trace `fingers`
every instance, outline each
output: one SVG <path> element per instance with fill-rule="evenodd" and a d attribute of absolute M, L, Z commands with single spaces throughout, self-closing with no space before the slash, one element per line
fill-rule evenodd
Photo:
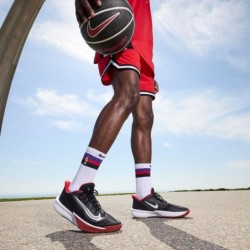
<path fill-rule="evenodd" d="M 95 0 L 95 2 L 96 6 L 100 7 L 102 4 L 101 0 Z"/>
<path fill-rule="evenodd" d="M 154 84 L 155 94 L 159 92 L 159 86 L 157 82 L 158 81 L 154 81 Z"/>
<path fill-rule="evenodd" d="M 80 26 L 86 19 L 87 19 L 87 17 L 83 7 L 82 1 L 80 0 L 75 0 L 75 12 L 77 20 Z"/>
<path fill-rule="evenodd" d="M 82 6 L 87 14 L 88 15 L 87 18 L 95 16 L 94 15 L 94 11 L 90 4 L 88 0 L 81 0 Z M 86 15 L 85 16 L 86 18 Z"/>
<path fill-rule="evenodd" d="M 101 0 L 75 0 L 75 7 L 76 17 L 79 24 L 80 25 L 84 22 L 88 21 L 87 20 L 95 15 L 95 13 L 92 7 L 91 6 L 89 1 L 95 2 L 93 3 L 98 7 L 100 7 L 102 3 L 101 4 Z"/>

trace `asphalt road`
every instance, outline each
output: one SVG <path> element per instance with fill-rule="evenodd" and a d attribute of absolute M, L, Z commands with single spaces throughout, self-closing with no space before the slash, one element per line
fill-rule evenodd
<path fill-rule="evenodd" d="M 118 219 L 122 221 L 123 225 L 122 230 L 116 233 L 100 234 L 89 234 L 83 233 L 66 220 L 59 216 L 53 209 L 53 200 L 29 201 L 7 202 L 0 203 L 0 217 L 1 221 L 0 240 L 0 250 L 8 250 L 55 249 L 78 250 L 82 249 L 86 250 L 91 249 L 95 250 L 104 249 L 110 250 L 115 249 L 122 249 L 126 250 L 141 249 L 145 250 L 150 249 L 184 249 L 188 250 L 195 249 L 218 250 L 224 249 L 245 250 L 250 250 L 250 191 L 228 191 L 224 192 L 199 192 L 177 193 L 163 193 L 162 196 L 170 202 L 188 207 L 192 210 L 187 218 L 181 219 L 162 219 L 158 218 L 142 219 L 133 219 L 130 214 L 130 209 L 132 200 L 130 195 L 108 196 L 99 196 L 98 198 L 104 209 Z"/>

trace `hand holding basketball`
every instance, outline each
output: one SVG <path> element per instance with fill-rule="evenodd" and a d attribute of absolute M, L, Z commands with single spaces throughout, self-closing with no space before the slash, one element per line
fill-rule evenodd
<path fill-rule="evenodd" d="M 87 21 L 89 17 L 93 17 L 95 14 L 93 9 L 89 1 L 90 0 L 75 0 L 75 8 L 77 20 L 80 26 L 82 23 Z M 102 3 L 101 4 L 101 0 L 91 0 L 93 1 L 96 7 L 100 7 Z"/>
<path fill-rule="evenodd" d="M 117 53 L 127 47 L 133 35 L 135 26 L 134 19 L 134 15 L 132 9 L 127 0 L 102 0 L 101 7 L 97 5 L 101 3 L 97 1 L 89 2 L 86 0 L 79 0 L 75 3 L 82 3 L 86 4 L 85 6 L 81 5 L 82 10 L 78 4 L 77 13 L 78 22 L 81 23 L 83 15 L 84 21 L 80 26 L 81 33 L 86 43 L 94 50 L 99 53 L 108 55 Z M 88 11 L 90 15 L 85 22 Z"/>

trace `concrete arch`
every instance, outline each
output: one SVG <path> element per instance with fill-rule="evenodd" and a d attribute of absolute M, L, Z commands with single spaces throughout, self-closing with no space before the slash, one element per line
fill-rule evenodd
<path fill-rule="evenodd" d="M 26 40 L 30 30 L 45 0 L 15 0 L 10 9 L 4 21 L 0 30 L 0 133 L 2 126 L 4 113 L 8 97 L 11 85 L 20 56 Z"/>

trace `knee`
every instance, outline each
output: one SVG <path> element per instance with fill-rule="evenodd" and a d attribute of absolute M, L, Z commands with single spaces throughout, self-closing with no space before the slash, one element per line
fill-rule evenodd
<path fill-rule="evenodd" d="M 126 96 L 124 100 L 124 104 L 125 108 L 131 110 L 131 112 L 138 103 L 139 103 L 140 99 L 140 94 L 139 90 L 135 89 L 131 90 L 130 91 L 130 92 L 126 94 Z"/>
<path fill-rule="evenodd" d="M 130 86 L 119 93 L 114 95 L 114 97 L 116 101 L 116 106 L 120 109 L 122 109 L 126 111 L 127 112 L 131 113 L 140 100 L 140 94 L 139 90 L 136 86 L 135 84 L 130 84 Z"/>
<path fill-rule="evenodd" d="M 134 114 L 134 122 L 133 120 L 134 125 L 138 127 L 139 128 L 146 130 L 151 130 L 153 125 L 154 117 L 154 115 L 152 109 L 147 109 L 149 110 L 144 110 L 140 112 L 137 112 L 135 116 Z"/>

